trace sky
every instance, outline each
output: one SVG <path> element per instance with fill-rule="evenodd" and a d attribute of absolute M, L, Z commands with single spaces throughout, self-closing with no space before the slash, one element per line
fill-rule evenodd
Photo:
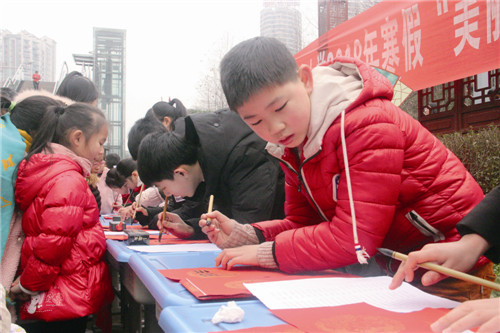
<path fill-rule="evenodd" d="M 126 132 L 155 102 L 177 97 L 188 108 L 195 108 L 199 103 L 197 88 L 209 69 L 218 63 L 224 53 L 239 42 L 260 34 L 260 12 L 262 8 L 262 0 L 45 0 L 1 0 L 0 5 L 0 29 L 6 29 L 13 33 L 18 33 L 25 30 L 39 37 L 46 36 L 56 41 L 56 77 L 59 77 L 63 62 L 66 61 L 70 71 L 82 69 L 74 63 L 72 54 L 86 54 L 93 50 L 93 27 L 120 29 L 126 29 Z M 301 5 L 304 47 L 317 37 L 317 0 L 301 0 Z"/>

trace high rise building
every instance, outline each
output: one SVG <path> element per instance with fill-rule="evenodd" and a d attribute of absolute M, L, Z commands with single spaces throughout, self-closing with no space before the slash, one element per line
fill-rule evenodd
<path fill-rule="evenodd" d="M 348 19 L 348 1 L 344 0 L 318 0 L 318 28 L 320 36 Z"/>
<path fill-rule="evenodd" d="M 381 0 L 318 0 L 318 31 L 320 36 L 347 20 L 361 13 L 365 10 L 377 4 Z"/>
<path fill-rule="evenodd" d="M 37 70 L 40 74 L 43 81 L 55 82 L 56 72 L 56 42 L 48 37 L 43 37 L 39 38 L 32 34 L 26 31 L 15 34 L 5 29 L 0 32 L 0 82 L 3 83 L 9 78 L 13 76 L 21 65 L 23 70 L 22 77 L 23 80 L 31 80 L 32 74 Z"/>
<path fill-rule="evenodd" d="M 104 148 L 109 152 L 119 154 L 122 158 L 125 157 L 125 103 L 126 43 L 126 30 L 101 28 L 94 27 L 94 81 L 101 95 L 99 99 L 99 106 L 104 112 L 109 124 L 108 138 Z"/>
<path fill-rule="evenodd" d="M 349 0 L 348 16 L 348 20 L 355 16 L 360 14 L 366 10 L 374 6 L 382 0 Z"/>
<path fill-rule="evenodd" d="M 299 0 L 264 0 L 260 23 L 260 32 L 261 36 L 276 38 L 285 44 L 293 55 L 302 49 L 302 27 L 301 14 L 298 8 L 300 4 Z"/>

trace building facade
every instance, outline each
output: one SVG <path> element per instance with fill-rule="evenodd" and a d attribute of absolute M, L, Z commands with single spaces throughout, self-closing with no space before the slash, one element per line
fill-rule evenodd
<path fill-rule="evenodd" d="M 285 44 L 292 54 L 295 54 L 302 49 L 302 23 L 301 14 L 298 8 L 301 3 L 297 0 L 264 0 L 263 7 L 260 17 L 260 32 L 261 36 L 269 37 L 273 37 L 279 40 Z"/>
<path fill-rule="evenodd" d="M 15 34 L 5 29 L 0 32 L 0 82 L 2 83 L 14 76 L 21 65 L 22 73 L 20 79 L 29 81 L 35 71 L 39 72 L 43 81 L 55 82 L 56 73 L 56 42 L 46 36 L 39 38 L 25 30 Z"/>
<path fill-rule="evenodd" d="M 99 28 L 94 27 L 94 81 L 100 93 L 99 106 L 104 112 L 109 124 L 108 138 L 105 146 L 106 152 L 119 154 L 122 158 L 125 157 L 125 122 L 126 118 L 125 99 L 126 47 L 126 30 Z"/>
<path fill-rule="evenodd" d="M 381 0 L 318 0 L 318 32 L 320 36 L 337 26 L 377 4 Z"/>
<path fill-rule="evenodd" d="M 327 32 L 348 19 L 348 1 L 344 0 L 318 0 L 318 32 L 320 36 Z"/>

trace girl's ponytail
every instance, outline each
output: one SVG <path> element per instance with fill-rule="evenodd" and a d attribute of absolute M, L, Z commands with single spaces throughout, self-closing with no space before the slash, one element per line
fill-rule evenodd
<path fill-rule="evenodd" d="M 111 168 L 108 172 L 106 176 L 105 182 L 108 187 L 113 188 L 120 188 L 125 184 L 126 180 L 126 178 L 121 175 L 120 174 L 117 170 L 116 168 Z"/>
<path fill-rule="evenodd" d="M 65 113 L 65 108 L 61 106 L 49 106 L 43 117 L 39 128 L 34 138 L 28 154 L 26 157 L 27 161 L 33 155 L 39 153 L 45 149 L 48 148 L 48 144 L 52 142 L 58 143 L 57 137 L 58 127 L 58 121 L 61 115 Z"/>
<path fill-rule="evenodd" d="M 125 183 L 128 177 L 132 176 L 132 173 L 137 170 L 137 162 L 131 158 L 127 158 L 119 161 L 117 165 L 113 168 L 108 171 L 105 182 L 110 187 L 121 188 Z"/>
<path fill-rule="evenodd" d="M 175 118 L 174 120 L 181 117 L 185 117 L 187 115 L 187 111 L 185 107 L 179 99 L 173 98 L 168 104 L 172 106 L 175 110 L 174 117 Z"/>
<path fill-rule="evenodd" d="M 60 106 L 66 106 L 63 101 L 58 100 L 52 97 L 41 95 L 34 95 L 23 99 L 11 106 L 11 118 L 12 122 L 17 128 L 26 132 L 33 138 L 36 134 L 39 128 L 45 113 L 49 107 Z"/>
<path fill-rule="evenodd" d="M 174 98 L 174 99 L 167 103 L 168 102 L 161 101 L 154 104 L 152 108 L 146 113 L 145 119 L 149 119 L 152 117 L 156 118 L 158 121 L 163 122 L 164 117 L 168 117 L 171 118 L 171 130 L 175 130 L 175 121 L 179 118 L 184 117 L 188 114 L 186 109 L 180 100 Z"/>

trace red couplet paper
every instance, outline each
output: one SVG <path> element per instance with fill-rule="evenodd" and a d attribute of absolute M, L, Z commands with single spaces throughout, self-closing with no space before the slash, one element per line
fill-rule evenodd
<path fill-rule="evenodd" d="M 310 272 L 298 274 L 288 274 L 275 270 L 268 270 L 260 268 L 244 267 L 235 267 L 230 270 L 226 270 L 218 267 L 200 268 L 170 269 L 158 271 L 163 275 L 170 280 L 178 281 L 198 299 L 203 300 L 230 298 L 237 298 L 252 297 L 252 294 L 244 287 L 243 283 L 267 282 L 274 281 L 299 279 L 325 277 L 350 277 L 347 275 L 331 270 L 316 272 Z"/>
<path fill-rule="evenodd" d="M 226 332 L 239 333 L 294 333 L 306 333 L 303 331 L 298 329 L 291 325 L 285 324 L 280 325 L 270 326 L 265 327 L 259 326 L 261 327 L 254 327 L 242 329 L 226 331 Z"/>
<path fill-rule="evenodd" d="M 277 317 L 302 331 L 309 332 L 431 332 L 430 325 L 450 310 L 441 308 L 437 309 L 433 308 L 428 308 L 418 311 L 407 313 L 401 313 L 393 312 L 372 306 L 365 303 L 354 304 L 332 307 L 325 307 L 293 309 L 269 310 Z"/>
<path fill-rule="evenodd" d="M 205 243 L 209 243 L 209 240 L 187 240 L 179 238 L 173 235 L 166 235 L 162 236 L 161 244 L 158 240 L 159 236 L 160 235 L 157 234 L 149 236 L 149 245 L 159 245 L 182 244 Z M 106 234 L 106 239 L 119 240 L 127 240 L 128 236 L 125 234 L 120 234 L 116 235 L 110 234 Z M 134 226 L 132 228 L 126 227 L 129 229 L 142 229 Z M 143 229 L 146 230 L 148 229 Z"/>
<path fill-rule="evenodd" d="M 150 235 L 149 245 L 178 244 L 186 244 L 205 243 L 209 243 L 209 239 L 203 240 L 188 240 L 179 238 L 173 235 L 169 235 L 163 234 L 161 242 L 158 241 L 159 235 L 160 234 L 155 234 L 157 235 Z"/>

